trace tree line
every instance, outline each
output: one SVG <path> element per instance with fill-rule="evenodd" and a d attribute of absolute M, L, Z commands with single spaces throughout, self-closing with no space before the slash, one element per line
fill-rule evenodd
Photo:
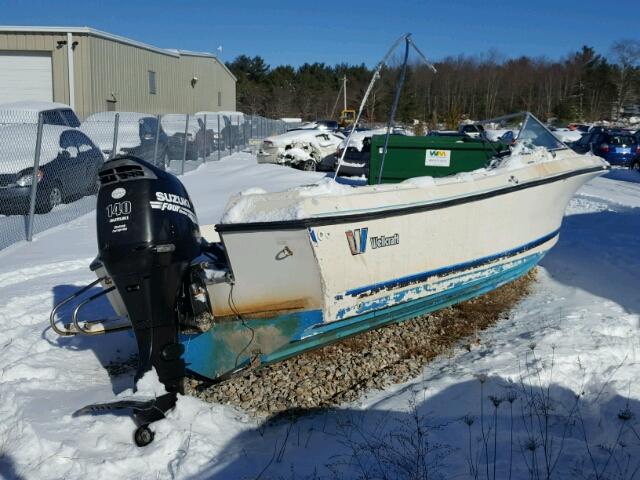
<path fill-rule="evenodd" d="M 400 122 L 420 121 L 428 125 L 444 124 L 454 127 L 463 118 L 485 119 L 525 110 L 532 112 L 541 119 L 556 118 L 561 121 L 618 120 L 625 105 L 640 102 L 640 40 L 624 40 L 614 44 L 606 57 L 587 45 L 559 60 L 527 57 L 505 58 L 495 52 L 477 56 L 464 55 L 447 57 L 435 63 L 436 75 L 422 64 L 409 64 L 396 118 Z M 347 106 L 357 110 L 374 70 L 364 65 L 306 63 L 296 68 L 289 65 L 271 67 L 259 56 L 240 55 L 227 65 L 237 78 L 237 108 L 241 111 L 273 118 L 298 117 L 308 120 L 337 118 L 342 107 L 343 98 L 338 96 L 343 76 L 347 77 Z M 388 118 L 401 65 L 385 66 L 364 110 L 364 121 L 371 123 L 385 122 Z"/>

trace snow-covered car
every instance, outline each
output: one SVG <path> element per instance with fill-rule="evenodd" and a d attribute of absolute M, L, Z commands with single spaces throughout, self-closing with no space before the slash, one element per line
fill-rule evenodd
<path fill-rule="evenodd" d="M 517 133 L 517 130 L 514 134 L 514 129 L 500 128 L 494 129 L 490 129 L 486 128 L 484 133 L 487 139 L 488 140 L 493 142 L 500 141 L 509 144 L 513 143 L 513 141 Z"/>
<path fill-rule="evenodd" d="M 96 144 L 106 157 L 111 156 L 113 147 L 115 123 L 115 114 L 119 114 L 117 138 L 115 155 L 121 155 L 128 154 L 133 155 L 155 164 L 161 168 L 165 168 L 169 162 L 169 139 L 162 126 L 162 121 L 159 129 L 157 118 L 149 114 L 133 112 L 101 112 L 91 115 L 79 126 Z M 153 158 L 156 151 L 156 135 L 159 130 L 157 153 L 157 158 Z"/>
<path fill-rule="evenodd" d="M 552 134 L 559 140 L 564 143 L 569 144 L 578 141 L 586 133 L 578 129 L 560 128 L 556 128 L 551 130 Z"/>
<path fill-rule="evenodd" d="M 344 139 L 344 135 L 325 131 L 304 129 L 291 131 L 264 139 L 257 155 L 258 163 L 269 163 L 285 165 L 309 171 L 322 170 L 328 170 L 333 169 L 336 150 Z"/>
<path fill-rule="evenodd" d="M 310 122 L 306 122 L 299 126 L 295 128 L 290 129 L 287 131 L 304 130 L 320 130 L 324 131 L 337 132 L 340 127 L 337 121 L 331 120 L 317 120 Z"/>
<path fill-rule="evenodd" d="M 37 192 L 35 209 L 36 213 L 45 213 L 65 201 L 95 193 L 98 187 L 98 173 L 103 164 L 103 155 L 90 138 L 78 129 L 63 126 L 43 124 L 39 166 L 36 176 Z M 0 125 L 0 214 L 25 214 L 29 209 L 37 135 L 37 124 Z"/>
<path fill-rule="evenodd" d="M 246 131 L 249 127 L 242 112 L 232 111 L 201 111 L 196 113 L 197 118 L 203 119 L 206 114 L 207 120 L 207 128 L 208 136 L 216 135 L 212 138 L 218 137 L 224 148 L 234 149 L 249 136 Z"/>
<path fill-rule="evenodd" d="M 65 126 L 76 128 L 80 126 L 80 121 L 72 108 L 68 105 L 60 103 L 39 101 L 20 101 L 8 103 L 0 104 L 0 125 L 23 124 L 37 124 L 39 120 L 39 115 L 42 114 L 43 120 L 43 124 Z"/>
<path fill-rule="evenodd" d="M 571 123 L 567 125 L 567 129 L 570 130 L 576 130 L 581 132 L 582 134 L 587 133 L 590 129 L 592 125 L 591 124 L 581 123 Z"/>
<path fill-rule="evenodd" d="M 473 123 L 464 123 L 460 124 L 458 130 L 458 134 L 465 135 L 472 138 L 478 138 L 485 133 L 485 129 L 484 129 L 483 125 L 471 122 Z"/>
<path fill-rule="evenodd" d="M 198 121 L 198 116 L 192 115 L 189 118 L 189 123 L 187 124 L 187 114 L 166 114 L 161 116 L 161 126 L 168 138 L 169 158 L 180 159 L 184 156 L 185 140 L 185 127 L 186 129 L 186 159 L 191 160 L 196 160 L 199 155 L 199 151 L 203 148 L 200 130 L 200 125 Z"/>

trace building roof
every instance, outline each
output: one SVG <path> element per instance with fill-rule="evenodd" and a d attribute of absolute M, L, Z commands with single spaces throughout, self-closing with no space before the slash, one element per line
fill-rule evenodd
<path fill-rule="evenodd" d="M 175 57 L 188 56 L 192 56 L 210 58 L 214 59 L 235 81 L 237 79 L 224 63 L 215 54 L 206 52 L 195 52 L 186 50 L 172 49 L 166 49 L 157 47 L 121 36 L 102 31 L 88 27 L 35 26 L 4 26 L 0 25 L 0 32 L 5 33 L 9 33 L 13 32 L 20 33 L 57 33 L 64 34 L 68 33 L 77 34 L 84 34 L 106 39 L 130 45 L 157 53 Z"/>

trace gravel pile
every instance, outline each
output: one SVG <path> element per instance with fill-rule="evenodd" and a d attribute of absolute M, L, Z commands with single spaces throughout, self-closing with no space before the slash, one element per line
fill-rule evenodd
<path fill-rule="evenodd" d="M 367 332 L 341 342 L 312 351 L 282 362 L 242 373 L 220 384 L 209 386 L 194 379 L 187 381 L 187 393 L 209 402 L 231 404 L 258 415 L 271 415 L 286 411 L 328 407 L 359 398 L 365 391 L 384 388 L 390 384 L 402 382 L 421 374 L 425 364 L 437 356 L 451 352 L 453 347 L 460 346 L 470 349 L 481 341 L 476 332 L 486 328 L 508 315 L 509 310 L 528 292 L 535 278 L 535 271 L 520 279 L 483 296 L 437 312 Z"/>

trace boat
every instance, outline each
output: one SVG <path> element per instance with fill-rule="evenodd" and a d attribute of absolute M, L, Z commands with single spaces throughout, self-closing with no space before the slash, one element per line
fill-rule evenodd
<path fill-rule="evenodd" d="M 599 156 L 577 154 L 556 139 L 532 114 L 525 114 L 524 125 L 510 156 L 496 157 L 490 167 L 440 178 L 420 177 L 397 183 L 351 187 L 326 179 L 322 185 L 302 187 L 282 192 L 238 195 L 230 199 L 220 224 L 199 227 L 194 206 L 179 179 L 138 158 L 128 157 L 106 161 L 101 171 L 97 212 L 98 256 L 92 265 L 98 280 L 54 308 L 50 325 L 61 335 L 94 335 L 132 327 L 137 340 L 140 355 L 136 381 L 153 367 L 169 393 L 157 399 L 158 407 L 150 410 L 147 403 L 128 404 L 140 418 L 139 444 L 149 437 L 148 424 L 161 417 L 148 415 L 149 410 L 163 413 L 174 405 L 187 371 L 216 382 L 247 368 L 258 368 L 365 331 L 434 311 L 484 294 L 531 271 L 558 240 L 565 208 L 578 187 L 610 168 Z M 82 321 L 84 308 L 101 295 L 108 296 L 119 321 Z M 104 291 L 78 302 L 71 322 L 61 326 L 57 313 L 61 306 L 79 298 L 99 281 Z M 202 235 L 213 237 L 213 228 L 220 241 L 207 242 Z"/>
<path fill-rule="evenodd" d="M 133 440 L 140 447 L 154 440 L 149 424 L 164 417 L 183 392 L 187 372 L 217 383 L 245 369 L 258 368 L 372 329 L 434 311 L 484 294 L 531 271 L 557 241 L 565 208 L 578 187 L 610 168 L 599 156 L 575 154 L 530 113 L 491 120 L 500 125 L 516 120 L 520 130 L 513 146 L 497 150 L 486 167 L 470 172 L 454 167 L 455 176 L 402 178 L 391 154 L 385 166 L 391 131 L 411 48 L 435 71 L 407 34 L 396 41 L 375 70 L 355 119 L 357 124 L 379 72 L 396 47 L 405 41 L 404 61 L 376 168 L 377 180 L 356 188 L 327 178 L 320 184 L 280 192 L 237 195 L 230 200 L 218 225 L 200 225 L 188 192 L 177 177 L 133 156 L 125 156 L 106 161 L 99 173 L 100 185 L 96 207 L 98 255 L 90 267 L 98 278 L 55 306 L 50 315 L 51 328 L 60 335 L 100 335 L 132 328 L 140 352 L 134 384 L 153 369 L 167 393 L 89 405 L 75 413 L 82 414 L 132 408 L 137 426 Z M 444 147 L 425 149 L 424 167 L 435 168 L 465 164 L 465 147 Z M 107 319 L 83 319 L 88 306 L 106 295 L 117 316 Z M 98 283 L 103 287 L 99 293 L 91 293 Z M 60 313 L 71 306 L 70 318 Z M 482 149 L 495 147 L 488 140 Z M 415 164 L 410 171 L 423 171 Z"/>
<path fill-rule="evenodd" d="M 592 155 L 578 155 L 557 140 L 529 113 L 521 135 L 528 140 L 518 154 L 498 159 L 494 167 L 441 178 L 418 178 L 396 184 L 338 188 L 323 194 L 315 193 L 318 188 L 306 187 L 280 193 L 241 195 L 231 199 L 221 223 L 215 226 L 228 261 L 227 281 L 207 286 L 215 324 L 206 331 L 185 337 L 187 368 L 211 380 L 248 365 L 273 363 L 302 352 L 384 325 L 428 313 L 485 293 L 529 272 L 557 242 L 566 205 L 580 185 L 608 169 L 606 163 Z"/>

